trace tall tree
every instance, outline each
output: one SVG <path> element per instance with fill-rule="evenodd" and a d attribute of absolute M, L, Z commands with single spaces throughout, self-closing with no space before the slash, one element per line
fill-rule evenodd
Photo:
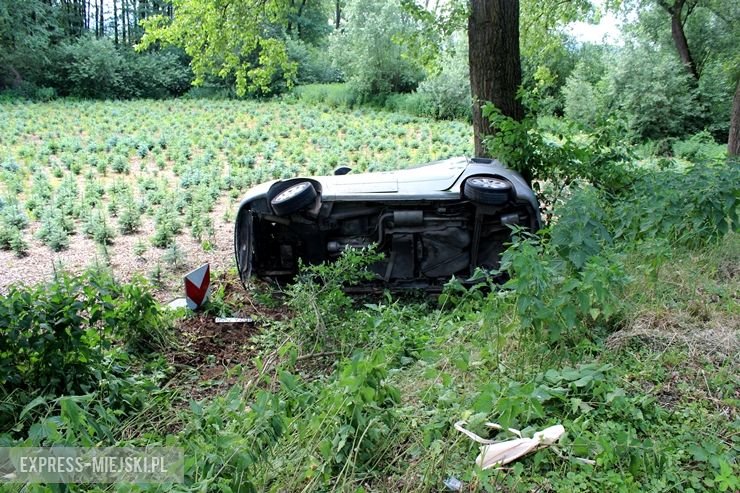
<path fill-rule="evenodd" d="M 102 36 L 101 37 L 105 35 L 104 22 L 104 3 L 103 5 L 104 0 L 100 0 L 99 5 L 99 36 Z"/>
<path fill-rule="evenodd" d="M 471 0 L 468 22 L 469 60 L 471 90 L 473 101 L 473 125 L 476 156 L 487 157 L 488 153 L 484 144 L 485 137 L 494 131 L 482 116 L 481 105 L 490 101 L 505 115 L 518 120 L 523 118 L 524 110 L 516 95 L 522 79 L 519 40 L 519 0 Z"/>
<path fill-rule="evenodd" d="M 235 78 L 237 94 L 243 95 L 248 92 L 268 91 L 273 77 L 282 75 L 287 81 L 292 81 L 297 69 L 296 64 L 289 60 L 283 33 L 274 27 L 285 28 L 291 9 L 289 0 L 172 0 L 176 15 L 171 19 L 161 15 L 149 17 L 143 21 L 145 32 L 137 49 L 143 49 L 155 43 L 160 43 L 181 46 L 192 59 L 191 65 L 195 78 L 195 85 L 204 82 L 206 76 L 214 75 L 224 78 Z"/>
<path fill-rule="evenodd" d="M 114 41 L 116 45 L 119 43 L 118 28 L 118 18 L 117 5 L 116 0 L 113 0 L 113 9 L 114 31 Z"/>
<path fill-rule="evenodd" d="M 738 79 L 734 96 L 733 101 L 730 127 L 728 139 L 728 154 L 731 156 L 740 156 L 740 79 Z"/>
<path fill-rule="evenodd" d="M 127 44 L 127 35 L 128 29 L 127 25 L 128 19 L 128 9 L 127 5 L 129 0 L 121 0 L 121 36 L 123 44 Z"/>
<path fill-rule="evenodd" d="M 675 0 L 672 4 L 665 0 L 658 0 L 658 4 L 671 16 L 671 31 L 673 42 L 682 62 L 691 76 L 697 81 L 699 80 L 699 74 L 685 34 L 684 27 L 686 20 L 697 5 L 698 0 Z"/>
<path fill-rule="evenodd" d="M 556 28 L 576 20 L 587 20 L 594 11 L 590 0 L 521 0 L 521 6 L 519 0 L 451 0 L 434 2 L 432 8 L 427 1 L 413 0 L 402 0 L 404 6 L 424 27 L 421 36 L 411 41 L 420 57 L 432 66 L 452 34 L 467 27 L 471 92 L 473 100 L 473 123 L 475 150 L 476 156 L 487 156 L 488 152 L 484 145 L 485 138 L 496 131 L 481 116 L 481 104 L 491 102 L 505 115 L 519 121 L 524 115 L 524 108 L 516 96 L 522 81 L 522 72 L 520 40 L 520 23 L 526 31 L 530 52 L 526 53 L 532 58 L 534 50 L 540 59 L 545 46 L 553 46 L 563 41 Z M 522 174 L 526 179 L 531 180 L 531 173 L 525 169 Z"/>

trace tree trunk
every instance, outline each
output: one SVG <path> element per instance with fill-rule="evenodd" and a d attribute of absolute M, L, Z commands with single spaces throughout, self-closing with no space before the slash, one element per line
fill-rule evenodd
<path fill-rule="evenodd" d="M 676 48 L 682 62 L 692 77 L 698 81 L 699 77 L 695 63 L 693 60 L 688 44 L 683 27 L 683 23 L 680 16 L 681 16 L 680 6 L 678 6 L 684 2 L 677 2 L 678 9 L 674 8 L 671 20 L 671 25 L 672 37 Z"/>
<path fill-rule="evenodd" d="M 519 0 L 471 0 L 468 22 L 470 81 L 473 101 L 473 124 L 475 147 L 475 156 L 480 157 L 489 157 L 482 140 L 495 131 L 481 115 L 481 106 L 487 102 L 491 102 L 506 115 L 520 121 L 524 115 L 523 107 L 516 97 L 517 90 L 521 84 L 521 68 L 519 38 Z"/>
<path fill-rule="evenodd" d="M 335 20 L 334 27 L 335 25 L 335 30 L 338 30 L 340 26 L 341 15 L 341 11 L 340 0 L 335 0 Z"/>
<path fill-rule="evenodd" d="M 736 89 L 733 100 L 731 120 L 728 141 L 728 154 L 731 156 L 740 156 L 740 78 L 736 85 Z"/>
<path fill-rule="evenodd" d="M 113 6 L 114 28 L 114 41 L 116 45 L 117 45 L 119 41 L 118 32 L 118 22 L 117 7 L 116 0 L 113 0 Z"/>
<path fill-rule="evenodd" d="M 673 41 L 680 58 L 689 73 L 695 81 L 698 81 L 699 75 L 688 45 L 684 30 L 684 18 L 682 18 L 683 8 L 685 4 L 685 0 L 675 0 L 672 5 L 665 0 L 657 0 L 657 2 L 671 17 L 671 29 Z M 689 4 L 686 17 L 691 13 L 696 4 Z"/>
<path fill-rule="evenodd" d="M 100 28 L 100 35 L 102 38 L 105 34 L 104 25 L 104 9 L 103 0 L 100 0 L 99 16 Z"/>

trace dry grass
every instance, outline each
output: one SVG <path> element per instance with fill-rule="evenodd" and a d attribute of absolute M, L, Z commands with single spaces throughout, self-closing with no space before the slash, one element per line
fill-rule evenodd
<path fill-rule="evenodd" d="M 718 363 L 729 361 L 740 366 L 740 318 L 732 318 L 715 314 L 709 320 L 704 321 L 683 312 L 668 312 L 666 313 L 647 313 L 638 317 L 627 327 L 611 335 L 606 342 L 606 347 L 615 350 L 625 347 L 636 341 L 656 352 L 677 348 L 684 350 L 691 359 L 707 358 Z"/>

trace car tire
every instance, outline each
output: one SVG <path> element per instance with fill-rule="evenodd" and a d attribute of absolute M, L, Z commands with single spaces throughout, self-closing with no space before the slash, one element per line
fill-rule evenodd
<path fill-rule="evenodd" d="M 507 181 L 499 178 L 488 176 L 477 176 L 468 179 L 465 183 L 463 189 L 463 196 L 470 201 L 486 205 L 505 205 L 510 199 L 512 191 L 512 185 Z"/>
<path fill-rule="evenodd" d="M 318 194 L 312 183 L 307 181 L 302 181 L 278 193 L 271 201 L 271 205 L 275 213 L 280 216 L 292 214 L 303 209 L 314 202 Z"/>

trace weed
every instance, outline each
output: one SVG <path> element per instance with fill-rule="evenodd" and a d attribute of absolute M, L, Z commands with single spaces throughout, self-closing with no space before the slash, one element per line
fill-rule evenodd
<path fill-rule="evenodd" d="M 341 320 L 352 306 L 352 301 L 341 289 L 346 285 L 351 285 L 363 280 L 369 280 L 375 276 L 366 268 L 381 258 L 381 254 L 376 253 L 373 247 L 366 249 L 345 249 L 337 261 L 331 264 L 325 263 L 319 265 L 301 266 L 297 281 L 287 288 L 288 304 L 296 315 L 295 322 L 293 326 L 299 336 L 308 343 L 323 344 L 336 344 L 350 334 L 340 332 Z"/>

